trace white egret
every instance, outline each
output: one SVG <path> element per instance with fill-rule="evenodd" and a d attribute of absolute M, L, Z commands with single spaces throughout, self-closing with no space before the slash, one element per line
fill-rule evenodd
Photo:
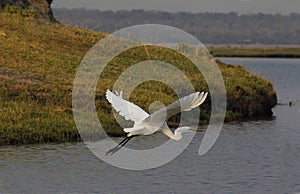
<path fill-rule="evenodd" d="M 120 149 L 131 139 L 136 136 L 150 135 L 155 133 L 160 132 L 166 135 L 170 138 L 177 141 L 182 138 L 182 134 L 192 130 L 194 130 L 190 127 L 186 126 L 177 128 L 173 133 L 167 125 L 166 120 L 178 113 L 185 111 L 189 111 L 201 105 L 205 100 L 208 94 L 207 92 L 196 92 L 182 98 L 169 105 L 154 112 L 150 115 L 138 106 L 122 98 L 122 92 L 121 90 L 120 95 L 116 92 L 115 94 L 109 90 L 107 90 L 106 95 L 107 100 L 111 103 L 113 108 L 122 116 L 127 120 L 130 120 L 134 122 L 134 126 L 131 128 L 124 128 L 124 132 L 127 132 L 127 137 L 123 140 L 115 147 L 107 151 L 106 155 L 110 154 L 111 155 L 118 151 Z"/>

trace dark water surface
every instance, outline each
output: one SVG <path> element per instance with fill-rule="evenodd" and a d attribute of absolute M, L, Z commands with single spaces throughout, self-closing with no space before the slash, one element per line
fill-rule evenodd
<path fill-rule="evenodd" d="M 285 104 L 292 101 L 292 106 L 282 105 L 274 108 L 275 119 L 268 121 L 257 121 L 234 124 L 226 124 L 213 148 L 206 155 L 199 157 L 198 152 L 200 142 L 196 140 L 202 138 L 203 134 L 199 133 L 185 151 L 173 161 L 159 168 L 143 171 L 129 171 L 110 166 L 97 158 L 82 144 L 45 145 L 14 147 L 0 147 L 0 193 L 120 193 L 293 193 L 300 192 L 300 79 L 300 60 L 288 59 L 244 59 L 222 58 L 222 61 L 235 64 L 242 62 L 244 67 L 250 71 L 264 76 L 268 79 L 272 80 L 278 93 L 279 102 Z M 157 135 L 153 137 L 147 137 L 147 142 L 151 142 L 151 138 L 161 138 Z M 146 141 L 133 141 L 132 144 L 142 144 Z"/>

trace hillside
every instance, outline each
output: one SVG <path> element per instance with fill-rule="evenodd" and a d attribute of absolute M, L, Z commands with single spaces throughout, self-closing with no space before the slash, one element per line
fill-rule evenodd
<path fill-rule="evenodd" d="M 72 84 L 80 61 L 90 48 L 99 40 L 104 37 L 104 33 L 95 32 L 48 22 L 37 18 L 34 12 L 26 10 L 11 11 L 10 9 L 0 11 L 0 105 L 0 145 L 19 144 L 81 141 L 74 123 L 71 107 Z M 270 82 L 256 75 L 248 73 L 241 67 L 236 67 L 219 63 L 225 81 L 228 98 L 228 109 L 226 121 L 245 120 L 272 117 L 271 109 L 277 102 L 276 94 Z M 98 84 L 96 102 L 99 117 L 110 135 L 123 135 L 122 131 L 114 120 L 111 107 L 105 100 L 104 92 L 112 87 L 116 74 L 106 74 L 105 80 Z M 173 91 L 156 83 L 148 83 L 135 91 L 131 100 L 140 105 L 147 110 L 148 106 L 152 100 L 150 96 L 163 96 L 162 101 L 167 104 L 176 99 Z M 142 47 L 135 50 L 123 53 L 109 64 L 107 71 L 113 71 L 117 73 L 129 65 L 141 60 L 148 59 Z M 186 68 L 187 76 L 191 78 L 197 90 L 207 90 L 206 85 L 203 78 L 193 75 L 190 62 L 186 60 L 180 64 Z M 209 118 L 209 98 L 203 106 L 203 125 Z M 147 95 L 140 95 L 150 86 L 158 89 Z M 176 56 L 167 55 L 166 61 L 176 62 Z M 154 58 L 159 59 L 162 55 L 158 53 Z M 177 123 L 176 117 L 170 122 Z M 139 58 L 131 56 L 138 56 L 135 54 L 141 54 Z"/>

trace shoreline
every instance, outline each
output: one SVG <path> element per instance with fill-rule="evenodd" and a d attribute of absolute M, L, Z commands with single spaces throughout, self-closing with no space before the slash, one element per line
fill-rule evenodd
<path fill-rule="evenodd" d="M 218 48 L 219 47 L 224 47 L 241 48 L 299 48 L 300 50 L 300 45 L 284 44 L 218 44 L 202 43 L 207 47 L 214 47 Z"/>
<path fill-rule="evenodd" d="M 223 46 L 215 45 L 208 45 L 207 48 L 214 57 L 226 57 L 247 58 L 293 58 L 297 59 L 300 58 L 300 46 L 294 46 L 296 47 L 288 46 L 267 46 L 263 45 L 261 46 L 239 45 L 240 46 L 232 45 Z"/>

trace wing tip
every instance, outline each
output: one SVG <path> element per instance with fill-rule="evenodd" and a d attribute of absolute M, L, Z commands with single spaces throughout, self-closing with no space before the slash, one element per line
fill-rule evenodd
<path fill-rule="evenodd" d="M 107 90 L 106 93 L 106 98 L 110 103 L 112 99 L 112 98 L 111 94 L 113 93 L 109 90 Z"/>
<path fill-rule="evenodd" d="M 201 105 L 205 100 L 208 94 L 208 92 L 201 91 L 203 92 L 200 92 L 202 93 L 198 92 L 199 96 L 198 94 L 197 99 L 195 103 L 193 104 L 192 108 L 194 108 Z"/>
<path fill-rule="evenodd" d="M 113 95 L 123 98 L 122 95 L 123 97 L 123 93 L 121 89 L 120 93 L 118 93 L 117 89 L 114 93 L 108 89 L 107 91 L 106 89 L 106 98 L 110 103 L 112 99 L 112 97 Z"/>

